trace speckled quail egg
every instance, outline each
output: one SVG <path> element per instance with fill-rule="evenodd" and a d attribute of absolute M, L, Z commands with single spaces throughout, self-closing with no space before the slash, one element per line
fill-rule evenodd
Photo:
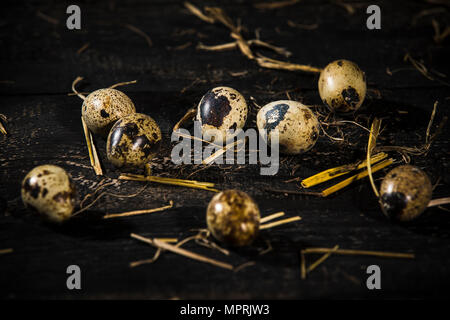
<path fill-rule="evenodd" d="M 202 98 L 198 106 L 197 115 L 196 120 L 200 122 L 204 139 L 209 141 L 224 142 L 231 139 L 235 136 L 231 130 L 235 131 L 244 127 L 247 118 L 248 108 L 244 97 L 235 89 L 227 87 L 217 87 L 208 91 Z"/>
<path fill-rule="evenodd" d="M 380 193 L 381 206 L 385 215 L 391 218 L 401 221 L 408 221 L 416 218 L 426 209 L 431 199 L 432 193 L 432 186 L 427 174 L 415 166 L 409 165 L 403 165 L 395 168 L 386 175 L 381 184 Z"/>
<path fill-rule="evenodd" d="M 320 128 L 318 120 L 312 111 L 306 106 L 299 102 L 288 100 L 282 100 L 269 103 L 260 109 L 257 115 L 257 128 L 267 132 L 262 135 L 267 142 L 267 136 L 270 140 L 274 130 L 278 130 L 280 152 L 287 154 L 299 154 L 310 150 L 315 144 L 319 136 Z"/>
<path fill-rule="evenodd" d="M 92 133 L 106 137 L 114 122 L 123 117 L 136 112 L 135 106 L 129 97 L 121 91 L 111 88 L 106 88 L 97 90 L 89 94 L 84 101 L 82 107 L 82 116 L 87 126 Z"/>
<path fill-rule="evenodd" d="M 233 246 L 244 246 L 250 244 L 256 237 L 259 231 L 260 217 L 260 212 L 258 206 L 251 197 L 244 192 L 236 190 L 225 190 L 215 195 L 208 204 L 206 217 L 207 225 L 213 236 L 218 240 Z"/>
<path fill-rule="evenodd" d="M 346 60 L 337 60 L 327 65 L 322 71 L 319 78 L 318 85 L 319 93 L 322 100 L 331 110 L 344 113 L 356 111 L 364 101 L 366 93 L 366 80 L 365 73 L 353 62 Z"/>
<path fill-rule="evenodd" d="M 162 136 L 160 128 L 154 120 L 149 116 L 139 113 L 134 113 L 120 119 L 112 127 L 108 136 L 107 145 L 107 157 L 110 162 L 117 167 L 142 167 L 152 159 L 156 155 L 160 148 Z"/>
<path fill-rule="evenodd" d="M 43 215 L 48 221 L 60 223 L 70 218 L 74 210 L 76 194 L 75 187 L 70 177 L 66 171 L 59 166 L 51 165 L 42 165 L 36 167 L 29 172 L 23 180 L 21 188 L 21 194 L 23 202 L 26 206 L 33 208 L 39 213 Z"/>

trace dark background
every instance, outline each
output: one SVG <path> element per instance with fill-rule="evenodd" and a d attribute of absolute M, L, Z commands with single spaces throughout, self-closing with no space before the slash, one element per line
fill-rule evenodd
<path fill-rule="evenodd" d="M 450 223 L 448 209 L 430 208 L 419 220 L 406 224 L 390 223 L 382 214 L 366 178 L 326 199 L 278 194 L 264 190 L 268 188 L 298 190 L 295 183 L 283 182 L 294 177 L 303 178 L 330 167 L 353 162 L 364 157 L 368 133 L 351 125 L 343 127 L 348 143 L 335 143 L 322 135 L 313 151 L 294 157 L 282 157 L 280 171 L 275 177 L 259 176 L 259 166 L 214 166 L 195 173 L 200 168 L 192 166 L 176 167 L 169 162 L 171 128 L 189 107 L 195 106 L 208 89 L 221 85 L 233 86 L 248 99 L 251 95 L 260 106 L 277 99 L 285 99 L 287 89 L 292 98 L 310 105 L 321 105 L 317 89 L 318 75 L 263 69 L 234 50 L 222 52 L 196 51 L 198 42 L 210 45 L 230 42 L 229 31 L 219 24 L 210 25 L 189 14 L 180 1 L 130 1 L 80 2 L 83 28 L 71 31 L 66 28 L 66 8 L 73 2 L 55 1 L 2 1 L 0 24 L 0 112 L 7 117 L 8 136 L 0 135 L 0 249 L 13 247 L 14 252 L 0 256 L 0 297 L 5 298 L 161 298 L 165 299 L 252 298 L 448 298 L 449 275 Z M 255 9 L 254 2 L 232 1 L 195 1 L 196 6 L 215 5 L 222 7 L 234 21 L 241 19 L 247 40 L 253 38 L 255 29 L 260 29 L 261 39 L 289 49 L 293 54 L 289 61 L 321 67 L 340 57 L 354 61 L 366 72 L 369 90 L 366 100 L 357 114 L 345 117 L 368 126 L 375 115 L 383 117 L 384 130 L 379 145 L 419 146 L 423 144 L 433 104 L 439 101 L 435 124 L 449 114 L 448 78 L 433 76 L 441 81 L 427 79 L 402 58 L 407 52 L 430 69 L 449 75 L 449 37 L 438 45 L 433 39 L 432 19 L 438 21 L 442 31 L 449 21 L 449 1 L 399 1 L 355 2 L 353 15 L 335 1 L 302 1 L 294 5 L 272 10 Z M 137 110 L 154 117 L 164 133 L 165 145 L 154 163 L 154 174 L 216 182 L 219 189 L 236 188 L 248 192 L 259 204 L 263 216 L 283 209 L 287 216 L 301 215 L 301 221 L 262 232 L 258 240 L 249 248 L 233 249 L 229 257 L 192 243 L 185 248 L 237 265 L 250 261 L 256 264 L 236 273 L 210 266 L 169 253 L 164 254 L 153 264 L 129 269 L 128 262 L 151 257 L 156 250 L 129 237 L 130 231 L 150 237 L 185 237 L 193 234 L 192 229 L 205 227 L 205 210 L 212 192 L 152 184 L 139 196 L 132 198 L 104 197 L 88 211 L 59 227 L 46 224 L 23 207 L 20 198 L 20 184 L 25 174 L 35 166 L 48 163 L 62 166 L 72 175 L 79 192 L 79 199 L 94 191 L 102 179 L 115 184 L 105 189 L 113 193 L 132 194 L 141 188 L 141 183 L 114 180 L 120 172 L 104 161 L 105 177 L 96 177 L 90 166 L 80 120 L 81 99 L 68 95 L 72 81 L 78 76 L 86 77 L 79 87 L 85 93 L 120 82 L 137 79 L 139 83 L 121 88 L 135 103 Z M 299 250 L 308 247 L 332 247 L 337 244 L 342 248 L 416 253 L 414 261 L 355 256 L 333 256 L 301 281 Z M 411 156 L 411 163 L 423 168 L 436 186 L 433 198 L 450 195 L 448 124 L 425 156 Z M 166 204 L 174 200 L 174 208 L 164 212 L 122 219 L 100 220 L 101 214 L 158 207 Z M 82 272 L 82 290 L 74 292 L 66 289 L 66 267 L 72 264 L 80 265 Z M 366 267 L 373 264 L 379 265 L 382 272 L 382 290 L 369 291 L 366 287 Z M 382 14 L 382 30 L 366 29 L 366 7 L 378 3 Z M 152 46 L 142 37 L 126 28 L 124 24 L 130 24 L 150 35 Z M 105 160 L 105 141 L 96 139 L 101 158 Z M 313 30 L 290 26 L 288 20 L 298 24 L 317 25 Z M 273 250 L 263 256 L 257 253 L 271 243 Z M 266 50 L 258 49 L 264 55 L 284 59 Z M 78 50 L 87 43 L 90 47 L 78 54 Z M 308 264 L 320 256 L 307 256 Z M 247 126 L 253 127 L 254 111 Z M 376 173 L 377 183 L 384 174 Z M 396 72 L 389 76 L 387 68 Z M 232 74 L 247 71 L 238 77 Z"/>

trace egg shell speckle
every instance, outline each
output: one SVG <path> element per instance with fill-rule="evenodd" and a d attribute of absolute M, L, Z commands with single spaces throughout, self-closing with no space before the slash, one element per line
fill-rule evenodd
<path fill-rule="evenodd" d="M 88 95 L 84 101 L 82 107 L 82 116 L 87 126 L 92 133 L 101 135 L 102 136 L 106 136 L 114 123 L 120 118 L 136 112 L 135 106 L 129 97 L 121 91 L 110 88 L 96 90 Z"/>
<path fill-rule="evenodd" d="M 416 218 L 426 209 L 432 196 L 432 186 L 427 174 L 415 166 L 407 165 L 403 165 L 395 168 L 386 175 L 381 184 L 380 192 L 382 209 L 386 216 L 401 221 L 408 221 Z"/>
<path fill-rule="evenodd" d="M 208 228 L 214 237 L 220 241 L 233 246 L 243 246 L 251 244 L 256 237 L 259 230 L 260 212 L 258 206 L 251 197 L 244 192 L 236 190 L 225 190 L 215 195 L 211 200 L 208 206 L 206 218 Z"/>
<path fill-rule="evenodd" d="M 22 182 L 21 192 L 22 200 L 26 206 L 33 208 L 45 218 L 50 221 L 60 223 L 70 218 L 74 210 L 76 193 L 74 185 L 70 177 L 65 170 L 60 167 L 53 165 L 41 165 L 31 170 L 25 177 Z"/>
<path fill-rule="evenodd" d="M 232 134 L 228 134 L 228 130 L 233 130 L 235 131 L 244 127 L 247 118 L 248 108 L 244 97 L 235 89 L 227 87 L 217 87 L 210 90 L 202 97 L 198 107 L 196 120 L 200 122 L 204 139 L 209 141 L 214 139 L 215 142 L 224 142 L 231 139 L 236 135 Z"/>
<path fill-rule="evenodd" d="M 314 146 L 319 136 L 320 128 L 317 118 L 309 108 L 299 102 L 288 100 L 278 100 L 270 103 L 261 108 L 257 115 L 257 123 L 258 129 L 265 129 L 270 139 L 273 134 L 273 130 L 278 130 L 279 140 L 280 152 L 287 154 L 300 154 L 308 151 Z"/>
<path fill-rule="evenodd" d="M 107 142 L 107 156 L 109 161 L 114 165 L 118 167 L 128 166 L 133 167 L 142 167 L 152 159 L 156 155 L 160 148 L 162 136 L 161 130 L 155 121 L 150 117 L 144 114 L 139 113 L 135 113 L 118 120 L 111 129 Z"/>
<path fill-rule="evenodd" d="M 366 80 L 364 72 L 354 63 L 350 61 L 341 59 L 332 62 L 325 67 L 321 73 L 319 78 L 318 85 L 319 93 L 322 100 L 331 110 L 344 113 L 356 111 L 362 104 L 365 98 L 366 92 Z"/>

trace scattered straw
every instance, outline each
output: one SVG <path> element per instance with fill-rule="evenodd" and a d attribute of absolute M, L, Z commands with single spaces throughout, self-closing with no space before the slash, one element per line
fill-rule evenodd
<path fill-rule="evenodd" d="M 13 251 L 13 249 L 12 248 L 8 248 L 6 249 L 1 249 L 0 251 L 0 255 L 5 254 L 12 253 Z"/>
<path fill-rule="evenodd" d="M 307 30 L 313 30 L 317 29 L 319 25 L 317 23 L 313 24 L 299 24 L 291 20 L 288 20 L 287 23 L 289 27 L 295 28 Z"/>
<path fill-rule="evenodd" d="M 376 147 L 376 143 L 378 136 L 380 132 L 381 125 L 381 121 L 377 118 L 375 118 L 372 123 L 368 142 L 367 151 L 366 165 L 369 178 L 372 188 L 377 198 L 379 198 L 379 193 L 377 188 L 375 185 L 374 180 L 372 174 L 371 163 L 372 153 L 375 147 Z"/>
<path fill-rule="evenodd" d="M 253 261 L 250 261 L 246 262 L 236 267 L 235 267 L 233 271 L 236 273 L 243 270 L 244 269 L 248 267 L 256 265 L 257 264 Z"/>
<path fill-rule="evenodd" d="M 96 175 L 103 175 L 103 173 L 101 165 L 93 139 L 92 135 L 87 126 L 83 118 L 84 117 L 81 117 L 82 125 L 85 136 L 86 142 L 88 148 L 88 152 L 90 160 L 91 165 L 93 168 Z"/>
<path fill-rule="evenodd" d="M 283 212 L 279 212 L 272 214 L 268 216 L 266 216 L 260 219 L 260 223 L 265 223 L 276 218 L 278 218 L 283 216 L 286 214 Z"/>
<path fill-rule="evenodd" d="M 204 182 L 200 182 L 193 180 L 188 180 L 171 178 L 152 176 L 147 176 L 131 174 L 121 174 L 118 178 L 122 180 L 143 181 L 153 182 L 157 183 L 171 185 L 186 187 L 201 189 L 214 192 L 219 192 L 219 190 L 213 188 L 215 183 Z"/>
<path fill-rule="evenodd" d="M 307 188 L 317 185 L 330 180 L 349 173 L 353 171 L 361 169 L 367 166 L 367 160 L 363 160 L 353 164 L 340 166 L 333 168 L 328 169 L 310 177 L 303 179 L 301 182 L 302 187 Z M 387 157 L 387 153 L 379 153 L 371 157 L 371 163 L 375 163 L 381 161 Z"/>
<path fill-rule="evenodd" d="M 300 216 L 297 216 L 293 217 L 285 219 L 270 223 L 266 224 L 260 225 L 260 230 L 262 230 L 285 224 L 301 220 L 301 218 Z"/>
<path fill-rule="evenodd" d="M 441 32 L 439 24 L 436 19 L 432 19 L 432 23 L 434 30 L 435 33 L 433 37 L 433 40 L 438 44 L 442 43 L 445 39 L 446 37 L 450 35 L 450 26 L 446 26 L 446 28 Z"/>
<path fill-rule="evenodd" d="M 149 244 L 158 248 L 160 248 L 186 257 L 195 260 L 206 263 L 211 264 L 218 267 L 230 270 L 234 267 L 230 264 L 226 263 L 195 253 L 189 251 L 173 245 L 171 245 L 163 241 L 156 239 L 151 239 L 132 233 L 131 232 L 130 236 L 138 240 Z"/>
<path fill-rule="evenodd" d="M 330 187 L 322 191 L 321 193 L 323 197 L 326 197 L 333 193 L 334 193 L 349 185 L 353 182 L 361 179 L 366 177 L 368 175 L 368 171 L 367 169 L 346 179 L 337 184 Z M 379 163 L 372 168 L 371 169 L 372 173 L 376 172 L 392 164 L 393 163 L 393 159 L 388 159 Z"/>
<path fill-rule="evenodd" d="M 303 254 L 320 253 L 327 253 L 333 250 L 333 254 L 344 255 L 364 255 L 381 257 L 388 258 L 397 258 L 414 259 L 416 255 L 409 253 L 400 253 L 392 252 L 376 251 L 360 250 L 342 249 L 338 249 L 334 250 L 334 248 L 307 248 L 302 250 Z"/>
<path fill-rule="evenodd" d="M 306 271 L 308 273 L 312 271 L 318 266 L 326 260 L 332 253 L 337 251 L 339 247 L 337 244 L 335 247 L 328 252 L 324 254 L 324 255 L 309 266 Z"/>
<path fill-rule="evenodd" d="M 168 205 L 162 207 L 144 210 L 140 210 L 111 214 L 106 214 L 103 218 L 103 219 L 107 219 L 121 217 L 126 217 L 150 213 L 159 212 L 169 209 L 173 207 L 173 202 L 171 199 Z"/>
<path fill-rule="evenodd" d="M 434 199 L 429 202 L 428 207 L 438 206 L 450 203 L 450 197 L 448 197 L 444 198 Z"/>
<path fill-rule="evenodd" d="M 5 127 L 3 126 L 2 121 L 2 120 L 6 122 L 7 119 L 5 115 L 1 114 L 0 115 L 0 132 L 5 135 L 7 135 L 7 132 Z"/>
<path fill-rule="evenodd" d="M 77 50 L 77 55 L 81 55 L 81 53 L 87 49 L 90 45 L 90 43 L 87 43 L 85 44 Z"/>
<path fill-rule="evenodd" d="M 177 131 L 180 127 L 182 125 L 188 121 L 193 119 L 195 117 L 197 110 L 196 108 L 190 108 L 186 113 L 175 125 L 173 128 L 173 132 Z M 184 90 L 183 88 L 182 92 Z"/>
<path fill-rule="evenodd" d="M 266 2 L 261 3 L 257 3 L 253 5 L 255 8 L 264 10 L 265 9 L 277 9 L 293 5 L 301 1 L 299 0 L 286 0 L 286 1 Z"/>
<path fill-rule="evenodd" d="M 123 26 L 133 32 L 134 32 L 139 35 L 143 37 L 146 41 L 149 47 L 152 47 L 153 44 L 151 38 L 144 32 L 140 29 L 130 24 L 124 24 Z"/>
<path fill-rule="evenodd" d="M 36 14 L 36 16 L 54 25 L 58 25 L 59 24 L 59 20 L 49 16 L 50 15 L 45 14 L 40 11 L 37 11 Z"/>
<path fill-rule="evenodd" d="M 264 68 L 294 71 L 299 71 L 316 73 L 320 73 L 322 69 L 313 67 L 306 65 L 301 65 L 272 59 L 263 56 L 259 54 L 255 55 L 249 45 L 255 45 L 265 47 L 285 56 L 289 56 L 291 53 L 283 48 L 276 47 L 260 40 L 257 33 L 257 39 L 248 41 L 244 39 L 241 33 L 241 28 L 240 24 L 236 25 L 233 22 L 226 14 L 223 9 L 216 7 L 204 7 L 205 14 L 198 8 L 188 2 L 185 2 L 185 6 L 190 12 L 204 21 L 211 23 L 219 22 L 229 29 L 231 37 L 236 40 L 236 42 L 224 44 L 217 46 L 206 46 L 201 44 L 196 48 L 200 49 L 214 51 L 228 50 L 233 48 L 238 47 L 244 56 L 251 60 L 255 60 L 259 66 Z M 293 3 L 292 1 L 287 1 L 283 3 L 269 4 L 262 4 L 269 7 L 281 5 L 282 6 Z"/>
<path fill-rule="evenodd" d="M 133 84 L 137 83 L 137 80 L 131 80 L 133 81 L 121 82 L 117 83 L 110 86 L 109 88 L 113 89 L 114 88 L 119 87 L 117 86 L 122 86 L 126 85 Z"/>

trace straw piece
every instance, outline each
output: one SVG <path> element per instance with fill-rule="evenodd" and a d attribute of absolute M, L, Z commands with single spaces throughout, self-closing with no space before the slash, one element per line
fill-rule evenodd
<path fill-rule="evenodd" d="M 103 219 L 107 219 L 121 217 L 125 217 L 137 215 L 145 214 L 163 211 L 167 209 L 169 209 L 173 207 L 173 202 L 174 201 L 170 200 L 170 204 L 162 207 L 150 209 L 142 210 L 131 211 L 122 213 L 109 214 L 103 215 Z"/>
<path fill-rule="evenodd" d="M 260 223 L 264 223 L 268 221 L 272 220 L 279 217 L 284 216 L 285 213 L 283 212 L 278 212 L 273 214 L 272 214 L 268 216 L 264 217 L 260 219 Z"/>
<path fill-rule="evenodd" d="M 109 87 L 111 89 L 115 88 L 119 86 L 125 86 L 123 85 L 133 84 L 137 83 L 137 80 L 131 80 L 133 81 L 121 82 L 117 83 Z"/>
<path fill-rule="evenodd" d="M 375 256 L 389 258 L 397 258 L 414 259 L 416 254 L 406 253 L 387 252 L 377 251 L 359 250 L 345 249 L 337 249 L 332 253 L 342 255 L 362 255 Z M 306 254 L 315 253 L 327 253 L 334 249 L 332 248 L 306 248 L 301 251 Z"/>
<path fill-rule="evenodd" d="M 301 218 L 300 216 L 296 216 L 294 217 L 293 217 L 285 219 L 270 223 L 262 225 L 260 225 L 260 230 L 271 228 L 277 226 L 284 224 L 286 224 L 292 222 L 301 220 Z"/>
<path fill-rule="evenodd" d="M 125 24 L 124 27 L 125 27 L 131 31 L 134 32 L 139 35 L 143 37 L 146 41 L 149 47 L 152 47 L 153 44 L 151 38 L 144 32 L 140 29 L 134 26 L 129 24 Z"/>
<path fill-rule="evenodd" d="M 5 254 L 12 253 L 13 251 L 13 249 L 12 248 L 8 248 L 6 249 L 2 249 L 0 250 L 0 254 Z"/>
<path fill-rule="evenodd" d="M 269 2 L 257 3 L 253 5 L 253 6 L 258 9 L 276 9 L 288 6 L 293 5 L 299 2 L 301 0 L 286 0 L 284 1 Z"/>
<path fill-rule="evenodd" d="M 201 10 L 192 4 L 188 2 L 184 2 L 185 7 L 193 14 L 202 20 L 209 23 L 214 23 L 215 21 L 214 19 L 210 17 L 205 15 Z"/>
<path fill-rule="evenodd" d="M 82 116 L 81 119 L 86 141 L 88 147 L 88 151 L 91 165 L 94 169 L 96 175 L 103 175 L 102 169 L 101 166 L 95 145 L 94 146 L 92 135 L 87 126 Z"/>
<path fill-rule="evenodd" d="M 5 128 L 1 122 L 0 120 L 0 132 L 5 135 L 7 135 L 7 132 Z"/>
<path fill-rule="evenodd" d="M 306 265 L 304 253 L 304 250 L 301 250 L 300 252 L 301 268 L 301 278 L 303 281 L 306 277 Z"/>
<path fill-rule="evenodd" d="M 164 184 L 180 186 L 200 189 L 214 192 L 218 192 L 220 191 L 211 187 L 215 185 L 211 183 L 196 182 L 198 181 L 192 182 L 189 180 L 176 179 L 159 177 L 153 176 L 142 176 L 127 174 L 120 174 L 119 179 L 123 180 L 142 181 L 146 181 Z"/>
<path fill-rule="evenodd" d="M 337 184 L 322 191 L 321 193 L 323 197 L 325 197 L 349 185 L 354 181 L 360 180 L 368 175 L 368 172 L 369 171 L 365 170 L 361 172 L 348 178 L 348 179 L 344 180 Z M 372 168 L 373 173 L 382 169 L 387 166 L 391 165 L 393 163 L 393 159 L 388 159 L 381 162 Z"/>
<path fill-rule="evenodd" d="M 186 122 L 187 121 L 193 119 L 196 114 L 197 110 L 196 108 L 190 108 L 183 117 L 177 122 L 173 128 L 173 130 L 174 132 L 178 130 L 180 126 Z"/>
<path fill-rule="evenodd" d="M 176 246 L 171 245 L 165 242 L 161 241 L 157 239 L 149 239 L 133 233 L 130 234 L 131 237 L 154 246 L 186 257 L 191 259 L 210 264 L 226 269 L 231 270 L 233 269 L 233 266 L 230 264 L 206 257 L 202 255 L 195 253 L 189 251 Z"/>
<path fill-rule="evenodd" d="M 208 157 L 202 161 L 203 162 L 201 163 L 206 165 L 212 163 L 215 159 L 219 157 L 227 151 L 228 149 L 233 148 L 239 144 L 245 142 L 242 140 L 237 140 L 225 146 L 221 149 L 217 151 L 213 154 Z"/>
<path fill-rule="evenodd" d="M 318 259 L 313 263 L 309 266 L 306 272 L 308 273 L 312 271 L 318 266 L 326 260 L 330 255 L 338 250 L 339 246 L 337 244 L 335 247 L 326 253 L 320 258 Z"/>
<path fill-rule="evenodd" d="M 371 163 L 371 156 L 372 152 L 376 146 L 377 137 L 378 137 L 380 130 L 381 126 L 381 122 L 382 121 L 377 118 L 375 118 L 372 123 L 370 132 L 369 137 L 367 149 L 367 157 L 366 161 L 367 169 L 368 174 L 372 188 L 377 198 L 381 197 L 380 196 L 376 186 L 375 185 L 372 174 Z"/>
<path fill-rule="evenodd" d="M 448 197 L 444 198 L 434 199 L 429 202 L 428 207 L 430 207 L 442 205 L 450 203 L 450 197 Z"/>
<path fill-rule="evenodd" d="M 317 185 L 335 178 L 363 168 L 366 167 L 367 159 L 365 159 L 354 164 L 346 165 L 339 166 L 334 168 L 328 169 L 317 174 L 307 178 L 301 181 L 301 185 L 305 188 L 309 188 L 313 186 Z M 381 152 L 371 157 L 371 163 L 375 163 L 381 161 L 387 157 L 386 153 Z"/>
<path fill-rule="evenodd" d="M 286 62 L 265 57 L 259 54 L 257 58 L 255 58 L 256 62 L 262 67 L 273 69 L 287 70 L 292 71 L 300 71 L 314 73 L 321 73 L 322 69 L 320 68 L 313 67 L 308 65 L 303 65 Z"/>

